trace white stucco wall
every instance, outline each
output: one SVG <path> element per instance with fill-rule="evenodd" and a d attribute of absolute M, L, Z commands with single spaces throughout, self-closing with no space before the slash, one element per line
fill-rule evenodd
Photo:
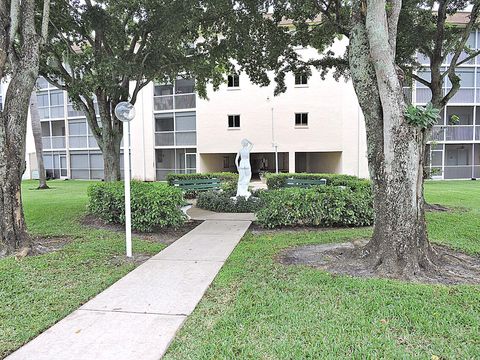
<path fill-rule="evenodd" d="M 199 154 L 230 153 L 238 151 L 241 139 L 247 138 L 254 143 L 253 152 L 272 152 L 272 107 L 273 109 L 273 131 L 279 152 L 342 152 L 341 163 L 337 168 L 339 172 L 355 175 L 367 176 L 364 127 L 362 116 L 355 95 L 352 84 L 343 80 L 337 81 L 329 74 L 325 80 L 321 79 L 319 73 L 314 71 L 307 85 L 295 85 L 293 73 L 286 76 L 287 92 L 274 98 L 274 84 L 264 88 L 251 84 L 246 74 L 240 74 L 240 88 L 228 88 L 225 83 L 216 93 L 211 88 L 208 94 L 208 100 L 202 99 L 197 100 L 197 133 Z M 295 127 L 295 113 L 308 113 L 308 127 Z M 239 129 L 228 129 L 228 115 L 237 115 L 241 116 Z M 301 50 L 302 57 L 309 58 L 318 56 L 314 49 Z M 204 160 L 200 165 L 200 171 L 210 170 L 210 166 Z M 333 47 L 338 51 L 343 51 L 346 42 L 340 42 Z"/>

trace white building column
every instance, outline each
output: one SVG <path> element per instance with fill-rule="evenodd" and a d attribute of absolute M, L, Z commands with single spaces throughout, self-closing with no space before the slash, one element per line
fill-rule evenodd
<path fill-rule="evenodd" d="M 130 132 L 131 146 L 131 173 L 133 179 L 145 181 L 156 181 L 154 134 L 155 130 L 154 126 L 153 111 L 153 81 L 140 91 L 135 104 L 136 113 L 135 119 L 131 122 Z"/>
<path fill-rule="evenodd" d="M 295 173 L 295 152 L 293 151 L 291 152 L 289 152 L 289 172 L 291 173 Z"/>

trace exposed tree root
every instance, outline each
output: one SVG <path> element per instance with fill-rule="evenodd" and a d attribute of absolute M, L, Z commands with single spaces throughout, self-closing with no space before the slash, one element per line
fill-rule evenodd
<path fill-rule="evenodd" d="M 439 204 L 435 204 L 425 203 L 425 211 L 430 212 L 447 212 L 451 210 L 449 208 Z"/>
<path fill-rule="evenodd" d="M 292 248 L 283 251 L 279 256 L 280 262 L 287 265 L 296 264 L 306 265 L 325 270 L 331 273 L 358 277 L 395 279 L 412 282 L 420 283 L 453 285 L 458 284 L 480 284 L 480 258 L 462 253 L 442 246 L 434 246 L 416 262 L 401 265 L 389 258 L 385 258 L 380 254 L 372 253 L 366 245 L 368 240 L 336 244 L 310 245 Z"/>

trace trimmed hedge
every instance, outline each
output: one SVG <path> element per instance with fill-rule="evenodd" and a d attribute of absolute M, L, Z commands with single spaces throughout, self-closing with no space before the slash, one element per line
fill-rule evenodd
<path fill-rule="evenodd" d="M 137 181 L 131 181 L 131 199 L 132 229 L 139 231 L 151 231 L 155 228 L 162 227 L 179 227 L 185 222 L 186 218 L 180 207 L 184 204 L 182 190 L 160 183 L 149 183 Z M 99 182 L 88 187 L 88 194 L 89 200 L 88 209 L 90 213 L 97 216 L 108 223 L 125 224 L 124 182 Z"/>
<path fill-rule="evenodd" d="M 203 179 L 217 178 L 221 180 L 221 186 L 222 190 L 230 192 L 236 192 L 236 189 L 239 175 L 235 173 L 227 172 L 215 172 L 211 173 L 205 173 L 183 174 L 176 174 L 172 173 L 167 175 L 166 179 L 169 185 L 173 186 L 173 181 L 176 180 Z M 199 192 L 197 191 L 185 191 L 185 198 L 194 198 L 198 196 Z"/>
<path fill-rule="evenodd" d="M 272 228 L 282 226 L 306 226 L 339 227 L 366 226 L 373 224 L 373 197 L 370 187 L 364 187 L 353 190 L 347 187 L 345 188 L 333 186 L 319 186 L 306 189 L 302 188 L 289 188 L 265 191 L 261 194 L 262 200 L 262 208 L 256 213 L 257 220 L 263 227 Z"/>
<path fill-rule="evenodd" d="M 231 193 L 227 192 L 207 191 L 208 192 L 203 192 L 198 195 L 196 206 L 203 209 L 217 212 L 234 213 L 252 213 L 259 210 L 262 202 L 260 198 L 252 196 L 247 200 L 243 197 L 237 197 L 236 200 L 231 198 Z"/>
<path fill-rule="evenodd" d="M 344 186 L 354 190 L 368 188 L 370 187 L 370 181 L 365 179 L 361 179 L 354 176 L 349 175 L 335 174 L 322 174 L 300 173 L 281 173 L 279 174 L 267 174 L 266 176 L 268 189 L 270 190 L 284 188 L 286 185 L 286 179 L 290 178 L 301 179 L 309 179 L 313 180 L 326 179 L 327 185 L 338 186 Z"/>
<path fill-rule="evenodd" d="M 219 179 L 223 182 L 232 182 L 237 183 L 238 179 L 238 174 L 229 172 L 215 172 L 213 173 L 205 173 L 183 174 L 168 174 L 166 178 L 169 185 L 173 185 L 173 181 L 176 180 L 202 179 L 208 179 L 215 178 Z"/>

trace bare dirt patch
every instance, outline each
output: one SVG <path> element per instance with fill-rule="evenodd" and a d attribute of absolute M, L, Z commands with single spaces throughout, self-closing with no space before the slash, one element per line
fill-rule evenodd
<path fill-rule="evenodd" d="M 356 240 L 351 242 L 336 244 L 317 244 L 295 247 L 284 250 L 278 255 L 278 261 L 286 265 L 305 265 L 324 270 L 333 274 L 370 278 L 381 278 L 363 255 L 363 248 L 369 240 Z M 434 245 L 433 248 L 439 256 L 436 264 L 436 268 L 416 274 L 414 278 L 406 279 L 400 276 L 392 276 L 388 278 L 418 283 L 451 285 L 462 284 L 471 284 L 476 285 L 480 284 L 480 258 L 456 251 L 443 246 Z"/>
<path fill-rule="evenodd" d="M 163 228 L 155 229 L 154 231 L 149 233 L 133 232 L 133 236 L 147 241 L 163 243 L 169 245 L 177 240 L 184 235 L 192 230 L 200 224 L 200 221 L 191 221 L 185 223 L 180 229 Z M 108 224 L 92 215 L 87 215 L 81 220 L 81 224 L 87 226 L 97 229 L 119 232 L 124 232 L 124 226 L 116 224 Z"/>
<path fill-rule="evenodd" d="M 126 264 L 133 264 L 137 266 L 143 263 L 152 257 L 152 255 L 146 254 L 135 254 L 130 258 L 126 257 L 125 255 L 121 255 L 115 256 L 111 259 L 111 263 L 116 266 L 120 266 Z"/>
<path fill-rule="evenodd" d="M 60 250 L 69 243 L 73 241 L 73 239 L 69 237 L 55 236 L 50 237 L 37 237 L 33 238 L 32 250 L 29 255 L 40 255 Z"/>

